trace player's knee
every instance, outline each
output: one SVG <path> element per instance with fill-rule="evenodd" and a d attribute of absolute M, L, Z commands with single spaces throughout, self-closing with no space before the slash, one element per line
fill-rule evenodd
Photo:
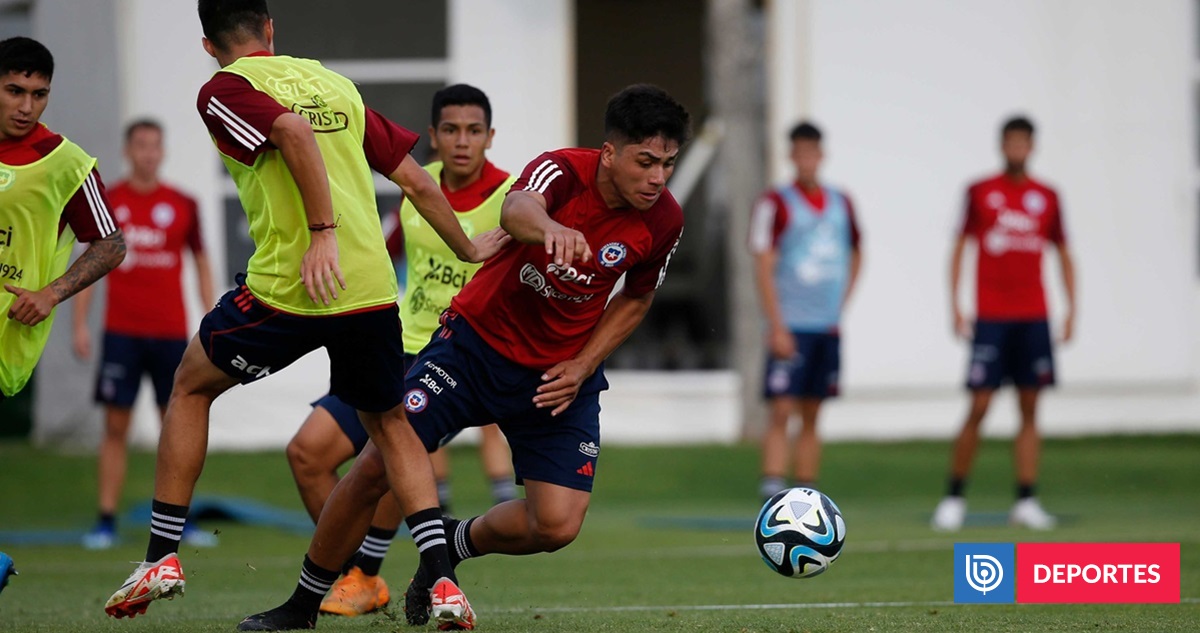
<path fill-rule="evenodd" d="M 565 547 L 575 540 L 580 530 L 581 523 L 577 521 L 556 521 L 550 522 L 542 521 L 536 522 L 533 528 L 533 536 L 540 549 L 545 552 L 553 552 Z"/>
<path fill-rule="evenodd" d="M 389 489 L 385 464 L 381 454 L 377 451 L 365 451 L 359 455 L 347 476 L 356 492 L 372 496 L 376 498 L 382 497 Z"/>
<path fill-rule="evenodd" d="M 298 478 L 308 478 L 318 474 L 321 468 L 316 452 L 302 442 L 294 438 L 288 443 L 285 453 L 290 467 L 294 475 Z"/>

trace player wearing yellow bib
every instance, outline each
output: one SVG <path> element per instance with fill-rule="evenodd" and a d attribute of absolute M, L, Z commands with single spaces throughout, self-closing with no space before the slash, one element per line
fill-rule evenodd
<path fill-rule="evenodd" d="M 427 460 L 406 458 L 423 448 L 403 413 L 402 337 L 396 307 L 396 283 L 375 207 L 372 169 L 398 184 L 461 260 L 482 261 L 506 243 L 501 232 L 486 233 L 471 241 L 463 232 L 438 186 L 408 153 L 418 137 L 366 107 L 353 83 L 315 61 L 274 55 L 274 29 L 265 0 L 199 0 L 198 9 L 204 33 L 203 47 L 222 67 L 200 91 L 197 107 L 237 187 L 255 245 L 244 279 L 205 316 L 176 373 L 159 444 L 149 542 L 146 558 L 105 605 L 107 614 L 121 618 L 144 613 L 150 601 L 182 594 L 184 578 L 177 554 L 188 506 L 205 459 L 209 410 L 214 399 L 235 385 L 253 382 L 281 370 L 310 351 L 324 346 L 330 358 L 331 391 L 355 409 L 385 462 L 389 480 L 422 557 L 442 570 L 430 591 L 442 622 L 474 621 L 449 564 L 432 470 Z M 316 554 L 305 559 L 300 586 L 285 606 L 240 623 L 242 630 L 273 630 L 314 627 L 318 605 L 344 562 Z M 352 522 L 361 515 L 364 532 L 378 498 L 333 493 L 326 509 Z M 334 538 L 326 533 L 318 523 L 317 538 Z"/>
<path fill-rule="evenodd" d="M 439 159 L 424 168 L 437 180 L 468 237 L 499 227 L 502 201 L 516 178 L 490 164 L 485 154 L 493 139 L 490 103 L 485 93 L 474 87 L 460 83 L 440 90 L 433 96 L 429 137 Z M 388 238 L 389 246 L 401 241 L 408 261 L 406 290 L 401 305 L 406 368 L 429 341 L 450 301 L 481 265 L 461 262 L 407 198 L 399 209 L 397 227 Z M 306 509 L 315 522 L 329 494 L 338 481 L 338 468 L 361 452 L 368 438 L 353 408 L 331 393 L 313 403 L 313 410 L 287 448 L 288 459 Z M 390 597 L 387 585 L 378 572 L 402 517 L 391 495 L 384 495 L 354 561 L 321 605 L 321 612 L 352 616 L 372 612 L 388 604 Z M 500 503 L 516 497 L 506 440 L 494 424 L 482 428 L 481 455 L 485 472 L 491 481 L 493 502 Z M 432 454 L 440 506 L 447 512 L 449 497 L 447 460 L 442 449 Z"/>
<path fill-rule="evenodd" d="M 48 102 L 54 62 L 51 52 L 38 42 L 21 36 L 0 41 L 0 283 L 4 284 L 0 297 L 0 340 L 0 400 L 22 391 L 42 354 L 52 326 L 55 306 L 87 287 L 120 264 L 125 254 L 124 237 L 109 213 L 103 185 L 95 168 L 96 161 L 78 146 L 39 123 Z M 72 247 L 76 240 L 89 244 L 86 251 L 68 268 Z"/>

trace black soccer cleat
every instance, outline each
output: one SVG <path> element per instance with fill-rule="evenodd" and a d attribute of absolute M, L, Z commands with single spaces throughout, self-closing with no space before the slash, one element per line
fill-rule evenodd
<path fill-rule="evenodd" d="M 236 628 L 240 631 L 282 631 L 308 629 L 316 628 L 317 611 L 309 612 L 288 602 L 269 611 L 246 617 Z"/>
<path fill-rule="evenodd" d="M 430 588 L 432 582 L 423 565 L 419 565 L 404 594 L 404 610 L 407 623 L 411 626 L 422 626 L 428 623 L 432 606 Z"/>

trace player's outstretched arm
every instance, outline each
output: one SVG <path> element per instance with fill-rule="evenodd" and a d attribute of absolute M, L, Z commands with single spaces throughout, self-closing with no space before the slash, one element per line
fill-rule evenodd
<path fill-rule="evenodd" d="M 87 248 L 65 273 L 43 288 L 36 290 L 31 290 L 5 284 L 5 290 L 17 296 L 6 316 L 28 326 L 34 326 L 48 318 L 54 307 L 89 286 L 119 265 L 125 257 L 126 247 L 122 231 L 118 229 L 104 238 L 90 242 Z"/>
<path fill-rule="evenodd" d="M 492 231 L 478 236 L 474 242 L 467 237 L 437 182 L 410 155 L 406 155 L 399 165 L 389 178 L 403 190 L 405 196 L 410 199 L 420 215 L 424 218 L 461 261 L 475 263 L 481 262 L 496 254 L 509 239 L 501 232 Z"/>
<path fill-rule="evenodd" d="M 544 244 L 547 254 L 552 256 L 558 266 L 570 266 L 575 259 L 585 263 L 590 260 L 592 253 L 584 235 L 579 231 L 565 227 L 549 217 L 545 197 L 535 191 L 512 191 L 505 197 L 501 214 L 501 226 L 517 241 L 528 244 Z"/>
<path fill-rule="evenodd" d="M 566 410 L 575 398 L 581 385 L 616 348 L 629 337 L 642 321 L 650 308 L 655 292 L 636 297 L 620 293 L 613 297 L 606 308 L 589 341 L 575 358 L 559 363 L 545 372 L 542 377 L 544 384 L 539 387 L 533 401 L 538 408 L 553 408 L 551 415 L 556 416 Z"/>

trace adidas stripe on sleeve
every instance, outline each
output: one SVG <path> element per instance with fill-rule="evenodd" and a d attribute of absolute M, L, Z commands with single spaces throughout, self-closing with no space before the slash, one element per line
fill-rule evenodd
<path fill-rule="evenodd" d="M 525 191 L 539 194 L 545 198 L 548 210 L 553 210 L 565 203 L 580 186 L 577 178 L 566 160 L 552 152 L 546 152 L 539 156 L 528 164 L 510 191 Z"/>

